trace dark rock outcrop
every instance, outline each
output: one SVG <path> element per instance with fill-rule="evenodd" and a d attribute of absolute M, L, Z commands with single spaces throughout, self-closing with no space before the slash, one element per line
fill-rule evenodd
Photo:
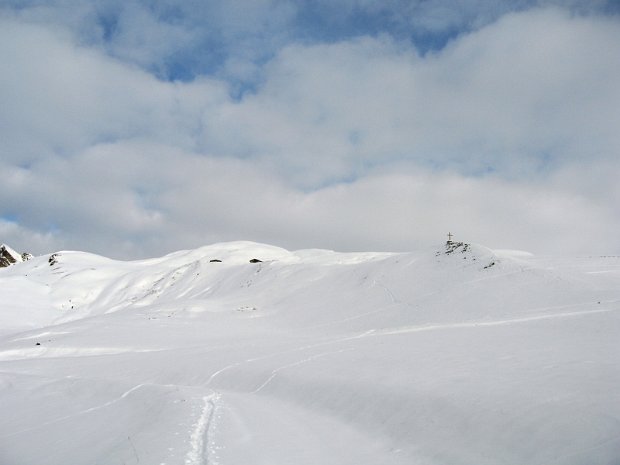
<path fill-rule="evenodd" d="M 8 267 L 16 263 L 26 261 L 33 257 L 28 253 L 19 254 L 9 247 L 1 243 L 0 248 L 0 268 Z"/>

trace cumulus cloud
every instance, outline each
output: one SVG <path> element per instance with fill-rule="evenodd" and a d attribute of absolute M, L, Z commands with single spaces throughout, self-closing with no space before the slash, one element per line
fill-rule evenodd
<path fill-rule="evenodd" d="M 243 156 L 267 154 L 279 158 L 280 166 L 298 166 L 305 182 L 314 179 L 346 177 L 372 164 L 411 158 L 426 166 L 449 165 L 466 174 L 500 171 L 506 175 L 533 175 L 546 165 L 586 156 L 613 157 L 620 146 L 616 124 L 620 94 L 615 78 L 619 71 L 617 22 L 601 19 L 575 19 L 558 10 L 544 10 L 531 13 L 508 16 L 497 23 L 462 39 L 439 53 L 422 58 L 409 46 L 386 37 L 358 39 L 332 45 L 292 46 L 285 49 L 266 67 L 267 81 L 257 94 L 230 105 L 212 124 L 215 132 L 224 136 L 217 144 L 218 149 Z M 221 126 L 233 127 L 233 120 L 241 129 L 241 138 L 231 138 Z"/>
<path fill-rule="evenodd" d="M 38 25 L 61 32 L 70 37 L 73 44 L 86 45 L 133 66 L 138 66 L 162 79 L 189 81 L 200 75 L 216 73 L 226 78 L 253 81 L 257 78 L 255 69 L 251 74 L 247 70 L 269 57 L 290 38 L 297 11 L 297 2 L 273 0 L 184 0 L 100 0 L 96 1 L 36 0 L 25 2 L 9 0 L 4 8 L 0 7 L 0 15 L 16 19 L 25 24 Z"/>
<path fill-rule="evenodd" d="M 421 54 L 416 44 L 387 32 L 338 40 L 285 43 L 285 35 L 272 36 L 267 33 L 276 23 L 290 25 L 297 5 L 267 1 L 255 7 L 265 16 L 250 35 L 246 22 L 224 8 L 215 15 L 225 23 L 232 44 L 263 35 L 271 54 L 261 62 L 253 50 L 237 50 L 226 58 L 231 73 L 261 75 L 252 91 L 235 94 L 235 81 L 220 70 L 185 82 L 168 80 L 151 67 L 173 52 L 140 45 L 140 39 L 173 43 L 177 34 L 183 48 L 202 34 L 184 26 L 185 6 L 162 1 L 150 9 L 136 2 L 139 13 L 107 20 L 109 42 L 77 40 L 74 32 L 33 19 L 51 16 L 44 6 L 0 17 L 0 59 L 5 66 L 0 74 L 0 132 L 4 182 L 0 183 L 0 240 L 20 249 L 41 253 L 59 249 L 83 249 L 111 256 L 149 256 L 217 241 L 244 239 L 263 241 L 291 248 L 322 247 L 344 250 L 407 250 L 440 243 L 449 229 L 463 239 L 500 248 L 522 248 L 541 253 L 567 252 L 592 253 L 618 252 L 619 248 L 604 239 L 619 227 L 620 192 L 616 182 L 620 144 L 616 123 L 620 118 L 620 27 L 617 17 L 575 14 L 559 8 L 525 9 L 464 32 L 439 51 Z M 355 7 L 371 11 L 377 3 L 363 2 Z M 111 50 L 122 44 L 131 45 L 123 52 Z M 95 13 L 87 8 L 79 14 L 89 18 Z"/>
<path fill-rule="evenodd" d="M 105 141 L 139 137 L 183 146 L 194 143 L 187 138 L 194 131 L 201 112 L 208 108 L 211 102 L 225 97 L 227 93 L 225 84 L 203 79 L 181 86 L 163 82 L 149 74 L 121 63 L 89 48 L 75 46 L 62 35 L 51 32 L 39 26 L 24 25 L 14 21 L 2 21 L 0 59 L 7 65 L 0 77 L 3 99 L 1 118 L 5 132 L 3 149 L 8 159 L 14 156 L 20 159 L 27 153 L 32 157 L 46 156 L 53 152 L 57 154 L 68 153 Z"/>
<path fill-rule="evenodd" d="M 609 0 L 496 0 L 492 2 L 475 0 L 351 0 L 302 2 L 294 0 L 114 0 L 81 1 L 61 0 L 6 0 L 0 8 L 0 13 L 18 18 L 22 21 L 64 31 L 71 36 L 74 43 L 93 46 L 116 58 L 138 66 L 165 79 L 187 81 L 201 75 L 214 73 L 240 85 L 241 89 L 260 81 L 260 65 L 289 43 L 332 43 L 360 36 L 387 33 L 399 39 L 413 40 L 420 51 L 441 49 L 448 41 L 488 25 L 507 13 L 557 5 L 574 14 L 619 13 L 617 2 Z"/>

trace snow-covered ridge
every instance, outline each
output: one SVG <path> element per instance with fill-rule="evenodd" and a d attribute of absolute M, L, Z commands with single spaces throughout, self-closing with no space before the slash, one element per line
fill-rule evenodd
<path fill-rule="evenodd" d="M 29 260 L 33 256 L 28 253 L 18 253 L 5 244 L 0 244 L 0 268 L 4 268 L 10 266 L 14 264 Z"/>
<path fill-rule="evenodd" d="M 262 463 L 285 464 L 462 464 L 481 465 L 537 463 L 572 465 L 609 462 L 620 448 L 620 403 L 616 395 L 620 379 L 620 257 L 552 258 L 511 251 L 494 251 L 479 245 L 454 241 L 412 253 L 343 253 L 321 250 L 292 251 L 251 241 L 208 245 L 146 260 L 119 261 L 84 252 L 62 251 L 20 263 L 0 271 L 0 412 L 0 460 L 11 464 L 124 463 L 209 464 Z"/>
<path fill-rule="evenodd" d="M 434 281 L 436 272 L 447 276 L 471 268 L 479 272 L 501 262 L 490 250 L 481 246 L 459 243 L 446 244 L 437 251 L 430 250 L 419 253 L 342 253 L 316 249 L 291 252 L 278 247 L 244 241 L 210 245 L 192 250 L 178 251 L 159 258 L 133 261 L 120 261 L 85 252 L 63 251 L 36 258 L 13 269 L 9 274 L 30 277 L 47 288 L 47 306 L 57 310 L 55 317 L 59 322 L 116 311 L 130 307 L 145 307 L 157 302 L 175 302 L 179 300 L 229 297 L 239 294 L 239 289 L 260 287 L 260 292 L 271 292 L 271 297 L 284 298 L 312 287 L 331 286 L 330 281 L 364 272 L 371 276 L 374 269 L 390 268 L 399 269 L 406 261 L 408 273 L 422 270 Z M 375 278 L 372 285 L 376 287 L 379 281 Z M 239 308 L 254 307 L 240 304 Z"/>
<path fill-rule="evenodd" d="M 4 272 L 7 277 L 24 276 L 23 287 L 40 287 L 31 297 L 42 295 L 42 302 L 30 306 L 47 309 L 43 323 L 68 321 L 133 308 L 151 308 L 155 305 L 175 306 L 179 302 L 200 302 L 183 308 L 207 308 L 213 312 L 222 309 L 221 300 L 236 302 L 232 306 L 242 313 L 251 310 L 254 317 L 263 314 L 255 311 L 258 303 L 274 312 L 281 304 L 302 296 L 309 302 L 316 299 L 306 296 L 310 291 L 318 295 L 342 286 L 344 300 L 350 299 L 349 292 L 367 294 L 358 305 L 364 306 L 364 299 L 381 301 L 388 297 L 393 304 L 400 303 L 396 293 L 414 296 L 434 295 L 449 287 L 457 289 L 467 283 L 513 275 L 515 279 L 527 269 L 537 279 L 536 273 L 545 274 L 544 267 L 539 267 L 534 258 L 524 262 L 523 256 L 499 255 L 484 246 L 460 242 L 449 242 L 434 249 L 413 253 L 341 253 L 325 250 L 288 251 L 278 247 L 246 241 L 236 241 L 175 252 L 159 258 L 133 261 L 120 261 L 85 252 L 63 251 L 36 258 Z M 292 324 L 325 324 L 329 318 L 320 311 L 295 314 Z M 373 317 L 356 315 L 354 308 L 343 303 L 342 314 L 350 325 L 370 330 L 360 323 Z M 20 316 L 11 316 L 11 327 L 19 324 Z M 437 319 L 427 308 L 424 318 Z M 408 319 L 422 320 L 421 314 L 411 314 Z M 27 326 L 36 326 L 38 321 L 28 318 Z M 472 318 L 481 311 L 476 310 L 468 316 Z M 278 302 L 265 304 L 265 300 Z"/>

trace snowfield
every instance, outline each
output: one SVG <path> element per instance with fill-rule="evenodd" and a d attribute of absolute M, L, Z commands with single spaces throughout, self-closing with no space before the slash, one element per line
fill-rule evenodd
<path fill-rule="evenodd" d="M 291 251 L 246 241 L 214 245 L 148 260 L 121 262 L 82 252 L 59 252 L 0 269 L 0 465 L 138 464 L 169 465 L 328 465 L 332 464 L 483 465 L 618 465 L 620 458 L 620 257 L 547 258 L 510 250 L 495 252 L 481 246 L 455 243 L 416 253 L 339 253 L 319 250 Z"/>

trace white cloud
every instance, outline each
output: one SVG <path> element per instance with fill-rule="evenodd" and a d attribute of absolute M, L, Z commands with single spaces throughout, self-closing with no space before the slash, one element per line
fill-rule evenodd
<path fill-rule="evenodd" d="M 250 78 L 233 74 L 251 67 L 255 62 L 267 59 L 290 37 L 297 11 L 296 2 L 276 0 L 189 0 L 181 1 L 106 0 L 94 2 L 63 0 L 35 0 L 27 3 L 10 1 L 0 7 L 0 16 L 16 19 L 25 24 L 36 25 L 62 32 L 75 44 L 90 46 L 126 63 L 154 73 L 161 78 L 190 80 L 203 74 L 215 72 L 227 78 Z"/>
<path fill-rule="evenodd" d="M 129 63 L 134 63 L 146 69 L 153 69 L 163 76 L 167 74 L 166 61 L 177 52 L 195 46 L 199 38 L 196 33 L 184 25 L 160 20 L 150 9 L 135 2 L 126 2 L 119 11 L 114 26 L 114 30 L 108 40 L 102 40 L 104 48 L 113 56 Z"/>
<path fill-rule="evenodd" d="M 203 79 L 184 85 L 165 83 L 144 72 L 109 58 L 97 51 L 74 45 L 64 37 L 37 26 L 26 25 L 11 21 L 3 21 L 0 30 L 0 60 L 7 65 L 0 77 L 3 106 L 0 116 L 4 130 L 3 138 L 7 157 L 23 157 L 26 153 L 35 159 L 39 154 L 66 153 L 104 141 L 138 137 L 184 146 L 194 144 L 192 132 L 198 130 L 200 115 L 213 102 L 228 97 L 225 84 Z"/>
<path fill-rule="evenodd" d="M 107 55 L 102 49 L 79 46 L 64 32 L 7 18 L 0 20 L 0 58 L 5 66 L 0 74 L 0 135 L 4 167 L 0 193 L 0 216 L 18 219 L 2 220 L 0 241 L 37 253 L 63 248 L 79 248 L 115 256 L 146 256 L 223 240 L 244 239 L 265 241 L 291 248 L 324 247 L 339 249 L 406 250 L 440 242 L 449 229 L 460 238 L 500 248 L 523 248 L 538 252 L 615 252 L 619 248 L 604 239 L 619 227 L 620 194 L 617 187 L 620 107 L 620 29 L 616 19 L 571 16 L 552 8 L 515 14 L 459 39 L 440 52 L 419 57 L 412 45 L 386 36 L 362 37 L 333 44 L 289 44 L 261 69 L 264 84 L 237 101 L 230 97 L 227 82 L 204 78 L 188 83 L 163 82 L 142 70 Z"/>
<path fill-rule="evenodd" d="M 617 22 L 598 18 L 572 18 L 558 10 L 541 10 L 506 17 L 497 23 L 461 39 L 439 54 L 420 58 L 410 46 L 382 37 L 377 39 L 363 38 L 333 45 L 293 46 L 284 49 L 266 68 L 266 83 L 257 93 L 229 106 L 204 123 L 216 135 L 211 140 L 214 150 L 245 156 L 265 156 L 301 173 L 300 183 L 320 184 L 326 180 L 345 178 L 369 165 L 407 158 L 429 166 L 451 166 L 467 174 L 495 171 L 511 176 L 533 175 L 542 168 L 586 156 L 611 157 L 620 147 L 620 139 L 615 124 L 619 116 L 620 90 L 616 78 L 620 71 L 620 30 Z M 231 138 L 230 127 L 238 130 L 239 136 Z"/>

